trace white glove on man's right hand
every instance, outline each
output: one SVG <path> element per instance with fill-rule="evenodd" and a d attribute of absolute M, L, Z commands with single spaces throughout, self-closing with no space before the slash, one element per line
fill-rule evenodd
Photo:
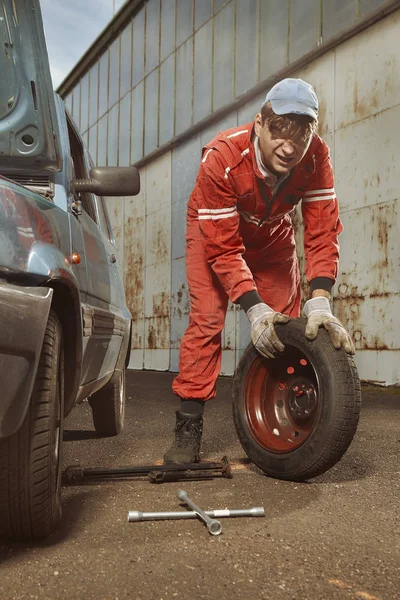
<path fill-rule="evenodd" d="M 274 358 L 277 351 L 281 352 L 284 350 L 284 346 L 277 336 L 274 326 L 275 323 L 287 323 L 290 319 L 289 315 L 284 315 L 275 311 L 265 303 L 258 303 L 251 307 L 246 313 L 251 323 L 251 338 L 254 345 L 260 354 L 268 358 Z"/>

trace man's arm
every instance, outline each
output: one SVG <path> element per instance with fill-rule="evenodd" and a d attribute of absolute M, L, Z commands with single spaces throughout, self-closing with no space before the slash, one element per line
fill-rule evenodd
<path fill-rule="evenodd" d="M 327 145 L 321 139 L 321 145 L 314 156 L 315 164 L 315 172 L 304 195 L 302 205 L 302 211 L 304 223 L 304 242 L 306 262 L 306 275 L 310 285 L 311 297 L 305 304 L 304 313 L 307 318 L 306 337 L 311 340 L 317 336 L 319 327 L 323 326 L 329 333 L 333 344 L 336 349 L 344 348 L 347 353 L 354 354 L 355 350 L 353 342 L 350 336 L 337 318 L 333 316 L 330 306 L 331 289 L 336 280 L 338 270 L 339 254 L 339 246 L 338 237 L 343 229 L 339 216 L 338 202 L 334 188 L 334 177 Z"/>

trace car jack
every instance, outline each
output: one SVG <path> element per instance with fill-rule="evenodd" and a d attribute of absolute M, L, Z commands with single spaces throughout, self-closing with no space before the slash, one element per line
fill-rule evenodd
<path fill-rule="evenodd" d="M 97 481 L 127 479 L 142 479 L 147 477 L 151 483 L 159 483 L 189 480 L 195 480 L 212 479 L 218 477 L 232 478 L 231 467 L 225 455 L 220 462 L 204 462 L 185 464 L 176 464 L 168 463 L 160 465 L 140 466 L 131 466 L 108 468 L 83 468 L 79 465 L 72 465 L 67 467 L 62 474 L 62 483 L 65 485 L 83 485 L 93 481 Z"/>

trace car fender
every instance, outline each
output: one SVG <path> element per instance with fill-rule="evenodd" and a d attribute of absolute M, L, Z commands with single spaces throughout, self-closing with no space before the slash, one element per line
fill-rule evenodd
<path fill-rule="evenodd" d="M 0 406 L 0 439 L 13 435 L 18 430 L 22 423 L 28 407 L 34 383 L 46 325 L 54 291 L 46 287 L 24 287 L 1 282 L 0 287 L 0 320 L 2 324 L 0 335 L 0 380 L 2 388 Z"/>

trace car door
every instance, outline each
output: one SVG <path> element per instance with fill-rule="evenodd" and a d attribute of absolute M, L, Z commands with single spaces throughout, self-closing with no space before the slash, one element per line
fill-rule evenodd
<path fill-rule="evenodd" d="M 81 247 L 85 257 L 87 278 L 86 283 L 86 300 L 82 303 L 84 331 L 84 354 L 82 383 L 98 380 L 112 372 L 115 365 L 115 357 L 113 336 L 114 324 L 113 312 L 111 311 L 112 291 L 112 273 L 109 265 L 113 259 L 112 254 L 105 243 L 105 237 L 100 227 L 100 220 L 95 196 L 90 193 L 82 193 L 71 198 L 81 210 L 75 210 L 72 219 L 71 230 L 72 242 L 76 248 Z M 88 179 L 88 174 L 85 153 L 82 141 L 71 119 L 67 116 L 68 131 L 72 162 L 73 178 L 80 179 Z"/>

